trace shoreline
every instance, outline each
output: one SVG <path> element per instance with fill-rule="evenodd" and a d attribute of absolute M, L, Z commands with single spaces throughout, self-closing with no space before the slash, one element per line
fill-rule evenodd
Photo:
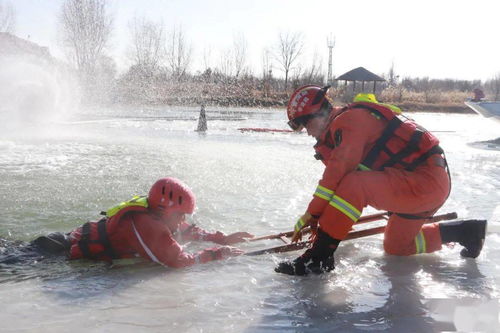
<path fill-rule="evenodd" d="M 476 113 L 464 104 L 442 104 L 424 103 L 420 103 L 404 102 L 402 103 L 394 103 L 404 111 L 409 112 L 424 112 L 447 113 L 472 114 Z"/>
<path fill-rule="evenodd" d="M 231 98 L 223 101 L 219 100 L 195 99 L 184 100 L 180 98 L 174 98 L 155 102 L 129 102 L 125 103 L 121 102 L 111 103 L 106 106 L 132 107 L 137 106 L 164 107 L 191 107 L 195 108 L 203 106 L 206 108 L 255 108 L 279 110 L 280 111 L 286 109 L 286 104 L 281 101 L 276 101 L 268 100 L 263 103 L 258 102 L 254 100 L 251 102 L 239 100 Z M 393 104 L 401 108 L 405 112 L 411 113 L 416 112 L 445 113 L 468 114 L 474 114 L 476 113 L 464 104 L 460 104 L 452 103 L 448 104 L 434 103 L 417 103 L 413 102 L 391 103 L 390 101 L 385 103 Z M 338 104 L 337 106 L 342 106 L 342 104 Z"/>

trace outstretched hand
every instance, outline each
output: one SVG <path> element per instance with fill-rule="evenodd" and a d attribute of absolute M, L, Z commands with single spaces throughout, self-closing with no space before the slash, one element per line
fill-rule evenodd
<path fill-rule="evenodd" d="M 247 239 L 252 238 L 255 236 L 247 232 L 237 232 L 226 236 L 225 237 L 222 244 L 227 245 L 229 245 L 246 241 Z"/>
<path fill-rule="evenodd" d="M 238 248 L 230 246 L 224 246 L 220 248 L 219 249 L 219 250 L 222 256 L 222 258 L 226 258 L 231 257 L 242 255 L 244 252 L 244 251 Z"/>

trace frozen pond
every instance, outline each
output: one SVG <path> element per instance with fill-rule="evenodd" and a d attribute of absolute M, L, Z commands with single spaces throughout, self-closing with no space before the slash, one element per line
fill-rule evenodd
<path fill-rule="evenodd" d="M 446 248 L 434 254 L 400 258 L 383 254 L 381 235 L 343 243 L 336 254 L 337 268 L 324 276 L 292 277 L 274 273 L 273 268 L 278 261 L 297 256 L 300 252 L 252 257 L 244 256 L 179 270 L 167 269 L 149 264 L 119 262 L 111 268 L 101 263 L 56 261 L 21 267 L 0 267 L 0 287 L 2 332 L 24 331 L 68 332 L 173 332 L 364 331 L 368 330 L 411 332 L 499 330 L 500 240 L 498 233 L 489 232 L 483 252 L 477 260 L 460 259 L 460 247 Z M 136 194 L 145 194 L 156 178 L 171 176 L 183 179 L 198 196 L 198 208 L 190 220 L 206 229 L 226 232 L 245 231 L 260 235 L 291 230 L 296 218 L 302 215 L 324 167 L 313 158 L 313 139 L 304 134 L 239 132 L 240 127 L 286 128 L 284 111 L 207 108 L 208 130 L 205 134 L 195 132 L 199 110 L 195 108 L 136 109 L 123 110 L 92 110 L 55 124 L 25 123 L 3 124 L 0 136 L 0 237 L 9 240 L 29 240 L 52 231 L 68 231 L 88 220 L 97 219 L 99 212 Z M 500 126 L 476 115 L 418 113 L 409 115 L 439 136 L 451 167 L 453 186 L 451 196 L 439 213 L 457 212 L 460 218 L 484 218 L 489 220 L 491 231 L 500 230 L 500 149 L 472 143 L 500 137 Z M 280 245 L 276 240 L 240 245 L 245 251 Z M 186 245 L 187 251 L 194 251 L 213 244 L 193 243 Z"/>

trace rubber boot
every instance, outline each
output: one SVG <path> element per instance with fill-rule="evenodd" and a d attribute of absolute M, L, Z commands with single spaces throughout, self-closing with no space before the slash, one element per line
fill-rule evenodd
<path fill-rule="evenodd" d="M 463 221 L 459 221 L 440 223 L 439 226 L 441 237 L 443 243 L 456 242 L 465 247 L 460 253 L 462 257 L 474 258 L 478 257 L 482 249 L 485 239 L 487 220 L 465 220 Z"/>
<path fill-rule="evenodd" d="M 316 274 L 320 274 L 324 272 L 328 272 L 334 269 L 334 259 L 333 255 L 341 240 L 339 240 L 332 238 L 325 232 L 318 228 L 317 236 L 311 248 L 307 250 L 304 254 L 292 261 L 286 261 L 279 263 L 275 270 L 276 272 L 291 275 L 295 275 L 304 276 L 311 272 Z"/>

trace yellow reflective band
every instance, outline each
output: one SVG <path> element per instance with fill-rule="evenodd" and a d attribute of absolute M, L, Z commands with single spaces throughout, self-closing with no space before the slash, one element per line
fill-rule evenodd
<path fill-rule="evenodd" d="M 298 232 L 304 227 L 305 223 L 302 219 L 303 218 L 299 218 L 299 219 L 295 225 L 294 228 L 295 232 Z"/>
<path fill-rule="evenodd" d="M 372 170 L 368 167 L 360 163 L 359 165 L 358 163 L 358 169 L 362 171 L 370 171 Z"/>
<path fill-rule="evenodd" d="M 332 199 L 329 204 L 337 209 L 347 216 L 352 220 L 355 222 L 358 220 L 361 215 L 361 212 L 349 203 L 343 199 L 336 195 L 332 198 Z"/>
<path fill-rule="evenodd" d="M 316 196 L 320 198 L 325 200 L 330 201 L 333 195 L 334 191 L 330 190 L 327 188 L 320 185 L 318 185 L 314 194 L 314 196 Z"/>
<path fill-rule="evenodd" d="M 418 235 L 415 237 L 416 253 L 417 254 L 426 253 L 426 241 L 424 235 L 422 231 L 420 231 Z"/>

